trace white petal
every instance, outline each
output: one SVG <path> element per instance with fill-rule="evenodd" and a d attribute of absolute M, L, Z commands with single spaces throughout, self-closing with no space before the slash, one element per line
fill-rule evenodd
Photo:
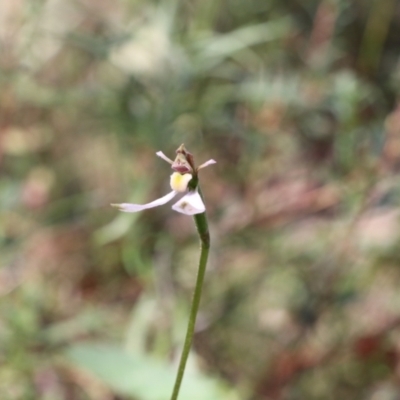
<path fill-rule="evenodd" d="M 196 169 L 199 170 L 213 164 L 216 164 L 216 161 L 212 159 L 209 160 L 202 164 Z"/>
<path fill-rule="evenodd" d="M 189 193 L 172 206 L 172 209 L 178 212 L 188 215 L 192 215 L 201 213 L 205 211 L 205 206 L 202 199 L 197 190 Z"/>
<path fill-rule="evenodd" d="M 137 212 L 142 210 L 159 206 L 165 204 L 177 195 L 177 192 L 173 191 L 166 195 L 156 200 L 149 203 L 143 205 L 127 203 L 117 204 L 110 204 L 114 207 L 118 208 L 120 211 L 134 213 L 132 212 Z"/>
<path fill-rule="evenodd" d="M 168 163 L 172 164 L 174 162 L 166 156 L 162 151 L 158 151 L 157 153 L 156 151 L 156 155 L 161 158 L 168 162 Z"/>

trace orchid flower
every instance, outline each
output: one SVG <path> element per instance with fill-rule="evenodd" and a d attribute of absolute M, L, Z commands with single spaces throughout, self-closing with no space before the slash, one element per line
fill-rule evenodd
<path fill-rule="evenodd" d="M 216 164 L 215 160 L 211 159 L 195 168 L 192 155 L 185 149 L 183 144 L 176 151 L 177 155 L 174 161 L 168 158 L 162 151 L 158 151 L 156 155 L 169 163 L 174 171 L 170 178 L 170 184 L 172 191 L 164 196 L 144 205 L 127 203 L 115 204 L 110 204 L 124 212 L 128 212 L 132 213 L 166 204 L 168 202 L 178 195 L 186 193 L 181 199 L 172 206 L 172 210 L 188 215 L 193 215 L 205 212 L 205 206 L 201 196 L 198 191 L 198 171 L 203 168 L 209 165 Z"/>
<path fill-rule="evenodd" d="M 192 154 L 188 152 L 182 144 L 176 151 L 177 155 L 174 161 L 170 159 L 161 151 L 157 152 L 156 155 L 169 163 L 174 171 L 170 178 L 170 184 L 172 191 L 164 196 L 144 205 L 125 203 L 112 205 L 125 212 L 136 212 L 165 204 L 179 194 L 184 194 L 182 198 L 172 206 L 172 210 L 188 215 L 193 215 L 194 220 L 200 240 L 200 254 L 199 267 L 197 275 L 196 282 L 185 339 L 171 398 L 171 400 L 178 400 L 179 393 L 187 362 L 194 334 L 196 318 L 200 303 L 202 290 L 210 246 L 210 237 L 208 226 L 207 217 L 199 186 L 198 171 L 203 168 L 209 165 L 216 164 L 215 160 L 211 159 L 196 168 L 194 162 Z"/>

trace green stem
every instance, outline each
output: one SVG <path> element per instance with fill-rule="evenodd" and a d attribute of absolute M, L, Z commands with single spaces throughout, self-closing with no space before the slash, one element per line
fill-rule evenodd
<path fill-rule="evenodd" d="M 194 215 L 195 222 L 200 239 L 201 249 L 199 265 L 194 293 L 191 308 L 189 320 L 186 335 L 183 349 L 179 365 L 176 379 L 172 395 L 170 400 L 177 400 L 187 361 L 191 346 L 195 328 L 196 318 L 201 298 L 202 289 L 209 251 L 210 245 L 210 239 L 206 214 L 205 212 L 203 213 Z"/>

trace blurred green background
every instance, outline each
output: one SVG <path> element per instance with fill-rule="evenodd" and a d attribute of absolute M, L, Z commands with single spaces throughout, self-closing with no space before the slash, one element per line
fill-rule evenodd
<path fill-rule="evenodd" d="M 219 163 L 200 172 L 212 234 L 212 249 L 193 349 L 180 400 L 292 400 L 343 399 L 400 400 L 400 255 L 399 251 L 400 87 L 400 3 L 395 0 L 269 0 L 194 0 L 190 1 L 100 0 L 12 0 L 0 2 L 0 391 L 1 400 L 165 400 L 169 398 L 186 327 L 199 254 L 198 243 L 192 218 L 173 212 L 168 205 L 136 214 L 123 214 L 110 207 L 109 203 L 151 201 L 169 191 L 170 166 L 154 155 L 160 149 L 173 159 L 175 149 L 183 142 L 199 164 L 213 157 Z"/>

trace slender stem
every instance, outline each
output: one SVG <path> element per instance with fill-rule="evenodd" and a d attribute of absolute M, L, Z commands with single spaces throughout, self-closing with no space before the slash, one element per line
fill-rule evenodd
<path fill-rule="evenodd" d="M 201 248 L 199 265 L 194 293 L 191 308 L 187 330 L 183 349 L 178 369 L 178 371 L 172 395 L 170 400 L 177 400 L 187 361 L 191 346 L 195 328 L 196 318 L 201 298 L 202 289 L 209 251 L 210 245 L 210 239 L 206 214 L 205 212 L 203 213 L 194 215 L 195 222 L 200 239 Z"/>

